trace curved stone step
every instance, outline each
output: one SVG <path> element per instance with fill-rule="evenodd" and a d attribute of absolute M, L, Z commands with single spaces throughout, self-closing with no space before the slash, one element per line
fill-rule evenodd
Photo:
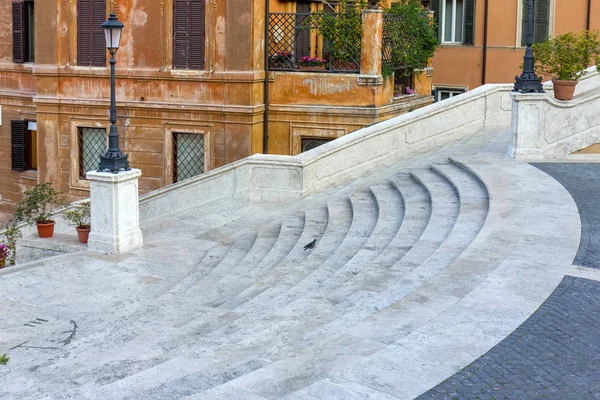
<path fill-rule="evenodd" d="M 214 285 L 214 292 L 219 294 L 211 299 L 209 295 L 203 294 L 202 297 L 206 305 L 213 307 L 217 307 L 225 303 L 230 301 L 232 297 L 237 295 L 266 274 L 274 267 L 287 257 L 294 248 L 298 246 L 299 240 L 304 229 L 305 217 L 305 213 L 299 213 L 287 218 L 282 222 L 278 237 L 269 250 L 267 255 L 260 259 L 256 257 L 247 257 L 240 261 L 237 268 L 233 270 Z M 267 246 L 271 244 L 270 242 L 263 245 Z"/>
<path fill-rule="evenodd" d="M 365 271 L 370 272 L 376 267 L 380 267 L 384 263 L 379 261 L 383 254 L 398 256 L 398 246 L 400 230 L 404 223 L 405 211 L 404 199 L 396 187 L 389 182 L 369 188 L 377 203 L 378 213 L 376 225 L 362 248 L 347 263 L 319 285 L 318 291 L 310 290 L 311 297 L 326 296 L 331 299 L 331 293 L 347 282 Z"/>
<path fill-rule="evenodd" d="M 327 257 L 311 259 L 317 249 L 302 263 L 294 268 L 295 274 L 288 272 L 283 276 L 277 278 L 274 285 L 266 292 L 235 310 L 240 316 L 231 321 L 227 321 L 221 328 L 212 330 L 205 338 L 214 337 L 223 337 L 226 333 L 228 341 L 234 342 L 248 337 L 250 331 L 239 327 L 248 327 L 247 320 L 253 320 L 250 330 L 254 332 L 265 330 L 271 331 L 264 334 L 265 339 L 269 338 L 279 324 L 273 322 L 273 318 L 278 319 L 277 314 L 283 310 L 288 311 L 288 305 L 305 295 L 309 294 L 319 286 L 319 282 L 325 279 L 343 265 L 364 245 L 375 226 L 377 213 L 376 201 L 369 191 L 365 194 L 352 196 L 348 199 L 351 204 L 351 208 L 347 210 L 352 217 L 351 223 L 347 230 L 335 231 L 339 237 L 340 243 L 333 253 Z M 301 314 L 295 314 L 294 318 L 297 323 L 314 317 L 317 308 L 310 312 Z M 282 325 L 288 324 L 289 320 L 285 318 L 280 321 Z M 334 217 L 339 214 L 331 212 L 330 217 Z M 267 301 L 264 297 L 265 293 L 269 296 Z"/>
<path fill-rule="evenodd" d="M 579 235 L 577 208 L 564 188 L 544 175 L 533 171 L 533 167 L 510 160 L 497 160 L 492 163 L 472 157 L 460 160 L 461 165 L 477 176 L 485 185 L 489 194 L 490 204 L 486 222 L 468 248 L 443 272 L 427 283 L 428 295 L 390 311 L 386 321 L 408 325 L 417 320 L 421 322 L 384 350 L 340 372 L 340 376 L 377 389 L 382 388 L 408 398 L 414 398 L 439 383 L 483 354 L 509 334 L 537 309 L 559 283 L 577 251 Z M 384 364 L 386 373 L 373 373 Z"/>
<path fill-rule="evenodd" d="M 264 236 L 266 231 L 267 235 L 271 235 L 272 230 L 278 228 L 271 225 L 256 232 L 254 229 L 245 229 L 233 236 L 231 242 L 231 248 L 224 258 L 210 271 L 200 280 L 194 285 L 187 290 L 190 291 L 202 292 L 205 288 L 211 288 L 220 279 L 239 263 L 243 259 L 248 256 L 249 252 L 254 248 L 261 232 Z"/>
<path fill-rule="evenodd" d="M 276 267 L 288 265 L 296 265 L 300 263 L 313 252 L 314 249 L 310 249 L 304 250 L 305 245 L 317 239 L 317 247 L 327 233 L 328 222 L 329 218 L 329 207 L 320 207 L 315 205 L 315 207 L 305 211 L 305 219 L 304 228 L 295 246 Z M 249 286 L 242 290 L 237 295 L 226 302 L 219 307 L 229 310 L 232 310 L 260 295 L 272 285 L 275 280 L 274 274 L 269 280 L 265 277 L 248 285 Z M 331 239 L 325 238 L 326 243 Z M 333 229 L 332 225 L 329 229 Z"/>
<path fill-rule="evenodd" d="M 345 282 L 343 286 L 331 291 L 327 297 L 335 304 L 344 300 L 351 294 L 360 290 L 368 290 L 373 287 L 377 287 L 381 274 L 386 272 L 391 266 L 399 260 L 411 249 L 421 236 L 429 221 L 431 213 L 431 198 L 426 188 L 406 174 L 398 174 L 390 184 L 402 198 L 404 206 L 404 214 L 400 228 L 395 236 L 389 244 L 385 252 L 379 255 L 377 259 L 366 268 L 362 269 L 358 274 Z"/>
<path fill-rule="evenodd" d="M 246 314 L 264 309 L 266 304 L 274 306 L 273 302 L 275 298 L 288 290 L 296 282 L 300 280 L 316 266 L 320 265 L 336 253 L 351 229 L 354 214 L 351 201 L 346 197 L 327 201 L 328 213 L 327 227 L 321 239 L 317 239 L 316 245 L 312 251 L 302 262 L 298 263 L 293 259 L 286 259 L 276 267 L 273 273 L 260 280 L 256 285 L 267 288 L 257 296 L 250 299 L 232 310 L 240 314 Z"/>

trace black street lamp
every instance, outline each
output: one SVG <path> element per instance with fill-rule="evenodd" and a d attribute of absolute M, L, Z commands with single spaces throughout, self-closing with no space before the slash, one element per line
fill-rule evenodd
<path fill-rule="evenodd" d="M 534 0 L 528 0 L 528 6 L 526 45 L 527 46 L 524 58 L 524 67 L 521 75 L 515 77 L 514 91 L 525 93 L 544 93 L 542 82 L 542 79 L 536 75 L 534 70 L 535 62 L 532 48 L 534 31 Z"/>
<path fill-rule="evenodd" d="M 119 147 L 119 133 L 116 125 L 117 117 L 116 109 L 115 70 L 116 61 L 114 57 L 119 47 L 121 33 L 124 26 L 117 18 L 115 13 L 113 12 L 105 23 L 101 24 L 105 33 L 106 45 L 111 57 L 110 61 L 111 69 L 111 105 L 110 116 L 111 128 L 110 126 L 108 149 L 106 155 L 100 158 L 100 162 L 98 172 L 110 172 L 117 173 L 123 170 L 128 171 L 130 168 L 128 160 L 128 156 L 123 154 Z"/>

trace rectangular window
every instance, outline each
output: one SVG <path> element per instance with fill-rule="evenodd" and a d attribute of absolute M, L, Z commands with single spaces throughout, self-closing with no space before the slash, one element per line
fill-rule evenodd
<path fill-rule="evenodd" d="M 100 158 L 106 154 L 107 148 L 107 142 L 106 129 L 102 128 L 91 128 L 79 127 L 78 132 L 79 162 L 79 174 L 80 178 L 85 179 L 86 173 L 98 169 Z"/>
<path fill-rule="evenodd" d="M 310 137 L 302 137 L 301 140 L 302 152 L 305 152 L 311 150 L 320 146 L 333 140 L 333 139 L 312 138 Z"/>
<path fill-rule="evenodd" d="M 33 0 L 26 0 L 22 1 L 13 1 L 12 7 L 13 37 L 13 60 L 15 63 L 34 62 L 35 58 L 34 43 L 35 37 L 34 26 L 34 4 Z"/>
<path fill-rule="evenodd" d="M 533 43 L 540 43 L 546 40 L 550 33 L 549 30 L 550 8 L 550 0 L 534 0 L 534 28 Z M 521 45 L 526 47 L 527 29 L 527 23 L 528 13 L 527 0 L 522 0 L 523 6 L 522 34 L 521 37 Z"/>
<path fill-rule="evenodd" d="M 446 100 L 453 97 L 461 94 L 465 92 L 465 90 L 460 88 L 438 88 L 433 91 L 434 99 L 435 102 Z"/>
<path fill-rule="evenodd" d="M 443 3 L 442 13 L 443 17 L 442 35 L 444 43 L 463 43 L 463 33 L 464 13 L 463 0 L 445 0 Z"/>
<path fill-rule="evenodd" d="M 11 122 L 12 170 L 18 171 L 37 170 L 37 130 L 35 121 L 15 120 Z"/>
<path fill-rule="evenodd" d="M 78 0 L 77 17 L 78 29 L 77 36 L 78 40 L 77 45 L 77 63 L 81 66 L 93 66 L 102 67 L 106 66 L 106 52 L 104 31 L 101 25 L 106 21 L 106 5 L 105 0 Z"/>
<path fill-rule="evenodd" d="M 183 180 L 188 179 L 201 174 L 205 172 L 205 138 L 203 134 L 177 133 L 173 133 L 173 176 L 174 182 L 179 182 Z"/>
<path fill-rule="evenodd" d="M 435 0 L 430 3 L 431 10 L 434 12 L 435 21 L 438 28 L 439 39 L 441 43 L 448 43 L 474 45 L 475 9 L 475 0 Z"/>
<path fill-rule="evenodd" d="M 190 69 L 203 70 L 205 67 L 205 0 L 174 0 L 173 5 L 173 68 L 180 69 Z"/>

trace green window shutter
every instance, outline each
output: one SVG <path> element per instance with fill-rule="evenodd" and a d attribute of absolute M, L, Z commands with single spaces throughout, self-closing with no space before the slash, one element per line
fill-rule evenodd
<path fill-rule="evenodd" d="M 430 4 L 431 11 L 434 13 L 434 20 L 438 35 L 438 40 L 441 44 L 442 41 L 441 34 L 440 20 L 441 6 L 441 1 L 444 1 L 442 0 L 432 0 Z"/>
<path fill-rule="evenodd" d="M 464 44 L 470 45 L 474 45 L 475 27 L 475 0 L 465 0 L 465 23 L 464 40 Z"/>
<path fill-rule="evenodd" d="M 546 40 L 549 34 L 549 10 L 550 6 L 549 4 L 549 0 L 535 0 L 535 20 L 534 39 L 534 43 L 540 43 Z"/>
<path fill-rule="evenodd" d="M 550 0 L 534 0 L 534 43 L 539 43 L 545 41 L 549 34 L 549 22 Z M 521 45 L 526 47 L 527 25 L 527 0 L 523 0 L 523 6 L 522 30 L 521 41 Z"/>

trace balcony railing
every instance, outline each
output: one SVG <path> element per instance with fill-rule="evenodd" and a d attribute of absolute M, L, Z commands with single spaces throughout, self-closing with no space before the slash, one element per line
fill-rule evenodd
<path fill-rule="evenodd" d="M 308 56 L 325 60 L 323 71 L 330 73 L 359 73 L 360 69 L 362 27 L 360 13 L 352 11 L 343 15 L 332 13 L 271 13 L 269 23 L 269 71 L 296 71 L 301 70 L 301 59 Z"/>

